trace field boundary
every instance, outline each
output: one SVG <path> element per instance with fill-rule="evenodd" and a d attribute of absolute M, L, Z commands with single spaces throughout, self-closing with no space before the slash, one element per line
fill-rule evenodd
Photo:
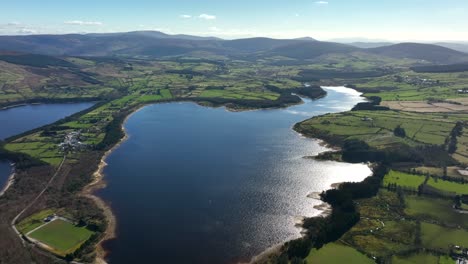
<path fill-rule="evenodd" d="M 15 216 L 11 222 L 11 226 L 14 231 L 20 238 L 22 240 L 23 246 L 26 246 L 26 242 L 23 238 L 21 234 L 17 229 L 15 225 L 16 225 L 17 220 L 37 201 L 46 191 L 53 181 L 57 176 L 59 173 L 66 159 L 66 155 L 64 155 L 62 160 L 56 171 L 44 188 L 24 209 L 17 215 Z"/>

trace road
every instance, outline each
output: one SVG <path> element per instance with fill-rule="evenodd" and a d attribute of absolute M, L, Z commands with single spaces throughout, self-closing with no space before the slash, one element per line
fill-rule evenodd
<path fill-rule="evenodd" d="M 22 241 L 23 245 L 25 245 L 26 241 L 22 238 L 21 233 L 16 229 L 15 225 L 17 221 L 24 213 L 26 211 L 42 196 L 57 176 L 59 173 L 66 159 L 66 155 L 65 154 L 59 166 L 44 188 L 30 203 L 17 215 L 14 218 L 11 222 L 11 227 L 20 238 Z"/>

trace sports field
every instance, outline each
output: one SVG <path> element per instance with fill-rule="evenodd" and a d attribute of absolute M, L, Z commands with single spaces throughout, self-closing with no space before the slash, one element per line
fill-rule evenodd
<path fill-rule="evenodd" d="M 86 240 L 90 238 L 93 232 L 89 230 L 85 227 L 79 227 L 69 222 L 59 219 L 43 226 L 30 234 L 29 233 L 29 237 L 39 241 L 39 242 L 43 243 L 52 248 L 53 252 L 59 255 L 65 256 L 65 255 L 73 252 L 83 244 Z"/>

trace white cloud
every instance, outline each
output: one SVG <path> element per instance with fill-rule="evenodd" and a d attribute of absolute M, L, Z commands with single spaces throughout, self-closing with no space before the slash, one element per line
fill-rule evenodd
<path fill-rule="evenodd" d="M 37 32 L 36 30 L 27 28 L 23 28 L 19 29 L 16 33 L 21 34 L 36 34 Z"/>
<path fill-rule="evenodd" d="M 213 36 L 213 35 L 218 37 L 230 39 L 243 38 L 259 36 L 262 34 L 252 29 L 242 28 L 244 29 L 227 29 L 223 28 L 223 29 L 216 27 L 209 27 L 208 31 L 196 32 L 198 31 L 192 32 L 189 33 L 193 35 L 206 36 Z"/>
<path fill-rule="evenodd" d="M 217 17 L 214 15 L 204 14 L 203 14 L 199 15 L 200 20 L 201 19 L 210 20 L 215 20 Z"/>
<path fill-rule="evenodd" d="M 189 19 L 193 17 L 191 15 L 183 14 L 184 15 L 180 15 L 179 17 L 185 19 Z"/>
<path fill-rule="evenodd" d="M 76 20 L 72 20 L 70 21 L 66 21 L 63 23 L 69 25 L 90 26 L 99 26 L 103 25 L 103 23 L 98 21 L 86 21 Z"/>
<path fill-rule="evenodd" d="M 322 5 L 327 5 L 330 3 L 327 1 L 316 1 L 315 4 Z"/>
<path fill-rule="evenodd" d="M 40 33 L 40 27 L 36 26 L 31 26 L 27 25 L 17 22 L 9 22 L 5 24 L 0 24 L 0 35 L 21 35 L 36 34 Z"/>

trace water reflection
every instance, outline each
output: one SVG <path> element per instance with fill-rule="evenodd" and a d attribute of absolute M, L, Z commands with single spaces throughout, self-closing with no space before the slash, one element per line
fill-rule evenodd
<path fill-rule="evenodd" d="M 347 110 L 363 100 L 355 90 L 331 87 L 327 97 L 316 101 L 306 100 L 303 104 L 284 109 L 254 111 L 235 113 L 220 109 L 204 108 L 191 103 L 158 104 L 146 107 L 131 117 L 125 125 L 131 138 L 110 155 L 107 161 L 109 165 L 105 170 L 108 187 L 100 192 L 101 197 L 111 202 L 118 220 L 118 239 L 106 244 L 111 253 L 109 259 L 111 263 L 150 262 L 156 259 L 163 263 L 229 263 L 248 259 L 269 247 L 300 235 L 300 230 L 294 226 L 300 217 L 317 215 L 319 211 L 313 208 L 321 202 L 307 197 L 312 192 L 320 192 L 329 188 L 332 183 L 348 181 L 361 181 L 371 173 L 367 165 L 330 162 L 320 162 L 302 157 L 315 155 L 327 149 L 317 141 L 303 137 L 290 129 L 294 124 L 309 117 L 325 113 Z"/>

